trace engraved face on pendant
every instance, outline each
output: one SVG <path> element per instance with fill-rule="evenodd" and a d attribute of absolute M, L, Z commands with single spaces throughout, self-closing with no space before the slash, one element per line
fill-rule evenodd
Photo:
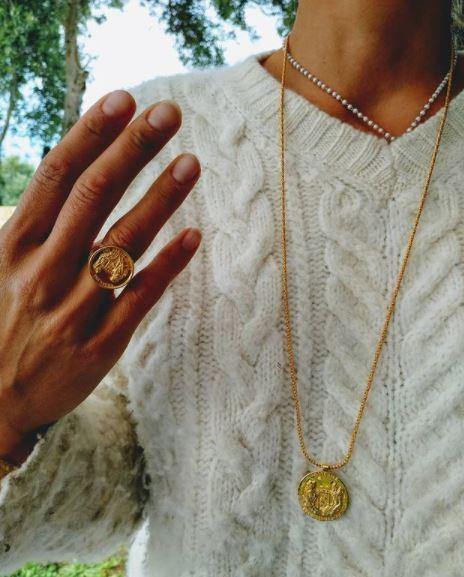
<path fill-rule="evenodd" d="M 343 482 L 331 471 L 316 471 L 307 473 L 301 480 L 298 489 L 299 502 L 304 512 L 315 519 L 323 521 L 336 519 L 342 516 L 348 507 L 349 501 L 348 492 Z"/>

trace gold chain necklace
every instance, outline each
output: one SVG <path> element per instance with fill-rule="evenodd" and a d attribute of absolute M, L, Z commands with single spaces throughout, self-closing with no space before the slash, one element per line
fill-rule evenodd
<path fill-rule="evenodd" d="M 313 457 L 306 448 L 302 423 L 301 406 L 298 393 L 298 381 L 293 346 L 291 320 L 288 292 L 287 257 L 286 194 L 285 179 L 285 130 L 284 99 L 286 66 L 288 49 L 288 35 L 284 41 L 280 99 L 280 134 L 281 212 L 282 291 L 286 345 L 291 385 L 292 399 L 295 407 L 296 431 L 301 451 L 308 462 L 319 469 L 307 472 L 300 481 L 298 488 L 298 498 L 304 513 L 318 520 L 332 520 L 341 517 L 348 507 L 349 498 L 346 486 L 333 471 L 342 468 L 348 463 L 352 456 L 356 439 L 372 385 L 382 349 L 385 342 L 388 329 L 414 240 L 429 188 L 449 108 L 456 59 L 453 45 L 451 49 L 451 59 L 445 104 L 423 190 L 413 225 L 384 323 L 382 327 L 354 426 L 349 440 L 347 452 L 341 460 L 334 463 L 324 463 Z"/>

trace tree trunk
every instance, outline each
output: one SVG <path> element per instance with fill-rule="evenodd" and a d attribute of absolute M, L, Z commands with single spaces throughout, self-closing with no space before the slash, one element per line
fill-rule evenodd
<path fill-rule="evenodd" d="M 81 63 L 78 44 L 79 20 L 81 4 L 82 0 L 67 0 L 64 15 L 64 34 L 66 54 L 66 91 L 62 131 L 62 136 L 76 123 L 80 116 L 83 96 L 86 86 L 86 82 L 88 75 L 88 71 L 83 68 Z"/>
<path fill-rule="evenodd" d="M 7 111 L 4 124 L 0 131 L 0 159 L 1 161 L 3 143 L 7 134 L 10 124 L 13 112 L 15 108 L 17 99 L 17 79 L 14 71 L 10 82 L 10 86 L 8 98 L 8 104 Z"/>
<path fill-rule="evenodd" d="M 4 124 L 0 131 L 0 206 L 3 206 L 3 197 L 4 185 L 5 185 L 2 168 L 3 156 L 2 152 L 3 150 L 3 143 L 8 132 L 11 120 L 17 101 L 17 79 L 14 71 L 11 79 L 8 100 L 8 105 Z"/>

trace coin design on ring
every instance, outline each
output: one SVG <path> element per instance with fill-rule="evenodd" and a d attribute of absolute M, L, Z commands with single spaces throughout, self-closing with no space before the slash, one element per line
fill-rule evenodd
<path fill-rule="evenodd" d="M 92 252 L 89 258 L 89 270 L 91 275 L 94 280 L 100 287 L 108 289 L 116 289 L 125 286 L 132 278 L 134 271 L 134 262 L 128 253 L 119 247 L 113 246 L 104 246 Z"/>

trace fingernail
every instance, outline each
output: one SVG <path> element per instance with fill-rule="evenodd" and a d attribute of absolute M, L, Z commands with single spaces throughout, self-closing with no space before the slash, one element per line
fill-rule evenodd
<path fill-rule="evenodd" d="M 198 174 L 199 170 L 199 163 L 196 157 L 193 154 L 187 153 L 181 156 L 174 165 L 172 171 L 172 176 L 177 182 L 181 184 L 185 184 L 189 182 Z"/>
<path fill-rule="evenodd" d="M 121 90 L 117 90 L 109 94 L 102 104 L 102 110 L 106 115 L 110 117 L 114 117 L 121 116 L 129 111 L 132 103 L 132 99 L 130 95 L 126 92 Z"/>
<path fill-rule="evenodd" d="M 187 251 L 192 251 L 196 249 L 199 245 L 201 240 L 201 232 L 195 228 L 191 228 L 184 236 L 182 242 L 182 247 Z"/>
<path fill-rule="evenodd" d="M 150 125 L 158 131 L 164 131 L 176 126 L 179 121 L 180 111 L 179 107 L 172 101 L 162 101 L 153 108 L 150 112 L 147 119 Z"/>

